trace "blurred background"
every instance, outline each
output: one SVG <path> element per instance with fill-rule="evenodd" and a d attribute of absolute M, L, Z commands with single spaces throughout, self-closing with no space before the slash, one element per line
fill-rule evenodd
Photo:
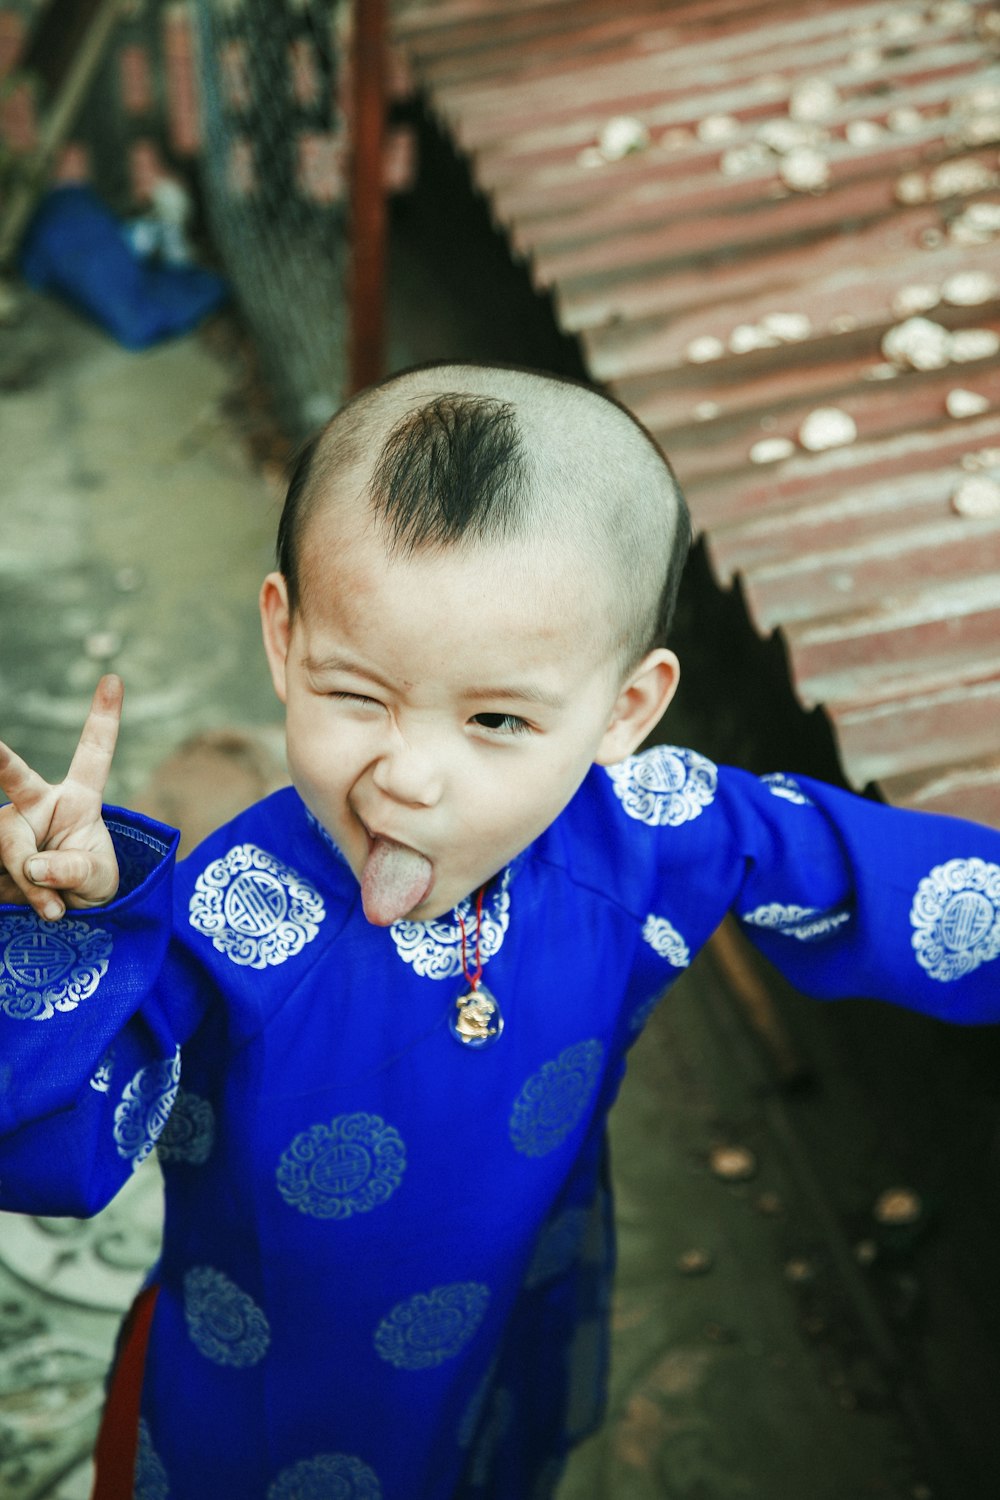
<path fill-rule="evenodd" d="M 754 770 L 803 770 L 888 800 L 1000 823 L 1000 19 L 992 3 L 786 0 L 394 0 L 5 0 L 0 13 L 0 735 L 49 778 L 62 776 L 99 672 L 121 671 L 129 697 L 111 796 L 180 825 L 187 845 L 284 777 L 280 723 L 259 648 L 255 593 L 270 562 L 287 461 L 300 441 L 358 385 L 419 360 L 456 357 L 522 363 L 600 382 L 632 408 L 666 449 L 688 494 L 699 539 L 683 591 L 675 644 L 685 668 L 681 694 L 658 735 Z M 570 1464 L 561 1500 L 995 1499 L 1000 1490 L 997 1262 L 1000 1046 L 992 1029 L 961 1030 L 859 999 L 824 1008 L 793 994 L 725 929 L 656 1013 L 636 1051 L 612 1130 L 621 1253 L 609 1422 Z M 0 1216 L 0 1497 L 12 1500 L 81 1500 L 89 1493 L 91 1447 L 117 1322 L 158 1250 L 160 1187 L 152 1164 L 106 1212 L 88 1223 Z"/>

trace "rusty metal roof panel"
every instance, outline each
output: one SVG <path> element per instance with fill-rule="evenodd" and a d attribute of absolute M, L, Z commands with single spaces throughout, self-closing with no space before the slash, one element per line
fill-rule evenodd
<path fill-rule="evenodd" d="M 563 329 L 578 335 L 589 372 L 633 408 L 673 458 L 720 584 L 738 586 L 759 632 L 780 632 L 799 701 L 825 708 L 853 784 L 876 783 L 891 801 L 1000 820 L 1000 15 L 990 0 L 798 0 L 640 0 L 611 12 L 600 0 L 394 0 L 397 41 L 537 285 L 550 290 Z"/>
<path fill-rule="evenodd" d="M 950 812 L 960 807 L 964 815 L 993 826 L 1000 826 L 1000 755 L 994 752 L 981 757 L 969 756 L 958 766 L 947 764 L 914 773 L 904 773 L 882 779 L 881 788 L 889 800 L 899 805 L 930 811 Z"/>

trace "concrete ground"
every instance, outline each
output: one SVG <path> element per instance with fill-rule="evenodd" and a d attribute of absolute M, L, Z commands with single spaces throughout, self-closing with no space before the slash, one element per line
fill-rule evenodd
<path fill-rule="evenodd" d="M 127 680 L 128 706 L 108 799 L 134 805 L 150 782 L 165 816 L 194 812 L 189 788 L 175 787 L 161 763 L 185 737 L 223 725 L 273 725 L 276 714 L 258 643 L 254 596 L 269 559 L 275 520 L 275 500 L 221 408 L 234 376 L 197 336 L 132 356 L 57 304 L 28 295 L 0 345 L 0 453 L 0 639 L 0 735 L 51 780 L 63 775 L 96 678 L 112 664 Z M 117 1321 L 157 1249 L 161 1214 L 156 1172 L 141 1173 L 114 1205 L 86 1225 L 4 1217 L 0 1234 L 0 1494 L 7 1500 L 88 1495 L 91 1446 Z M 256 795 L 261 778 L 242 751 L 231 776 L 204 766 L 197 785 L 214 776 L 234 799 Z"/>
<path fill-rule="evenodd" d="M 574 1456 L 559 1500 L 930 1500 L 947 1492 L 934 1477 L 935 1443 L 921 1441 L 922 1408 L 893 1365 L 897 1352 L 866 1296 L 860 1264 L 879 1252 L 869 1223 L 845 1239 L 800 1148 L 792 1117 L 710 961 L 703 955 L 655 1015 L 635 1054 L 612 1124 L 620 1250 L 610 1421 Z M 0 639 L 0 734 L 48 776 L 61 776 L 95 679 L 111 664 L 128 682 L 126 718 L 110 796 L 178 820 L 189 840 L 281 778 L 279 723 L 258 642 L 255 591 L 269 563 L 279 500 L 251 455 L 238 419 L 240 367 L 216 340 L 198 334 L 139 355 L 126 353 L 55 303 L 28 296 L 0 354 Z M 149 1170 L 98 1219 L 85 1223 L 5 1217 L 0 1225 L 0 1495 L 5 1500 L 82 1500 L 89 1488 L 89 1453 L 118 1317 L 156 1252 L 159 1206 L 156 1170 Z M 416 320 L 396 300 L 394 361 L 441 355 L 471 334 L 449 304 Z M 429 292 L 427 266 L 402 264 L 397 283 L 412 306 Z M 681 743 L 693 737 L 682 706 L 668 730 Z M 842 1080 L 842 1107 L 853 1108 L 849 1081 Z M 859 1128 L 850 1149 L 868 1150 Z"/>

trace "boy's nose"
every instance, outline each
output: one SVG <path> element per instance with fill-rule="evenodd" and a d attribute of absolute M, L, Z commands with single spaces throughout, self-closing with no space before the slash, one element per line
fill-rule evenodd
<path fill-rule="evenodd" d="M 397 737 L 392 747 L 385 750 L 375 762 L 372 778 L 377 788 L 392 799 L 411 805 L 428 807 L 436 804 L 441 795 L 442 781 L 431 758 L 425 753 Z"/>

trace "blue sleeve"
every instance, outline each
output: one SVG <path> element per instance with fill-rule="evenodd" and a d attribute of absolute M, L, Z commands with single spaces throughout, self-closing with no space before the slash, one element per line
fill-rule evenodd
<path fill-rule="evenodd" d="M 85 1216 L 104 1206 L 150 1151 L 169 1114 L 179 1079 L 179 1046 L 193 1032 L 201 1012 L 196 985 L 171 947 L 173 859 L 178 838 L 174 831 L 134 814 L 108 809 L 105 814 L 118 854 L 122 882 L 116 899 L 105 907 L 69 912 L 59 923 L 45 923 L 24 907 L 0 906 L 0 1208 L 23 1212 Z"/>
<path fill-rule="evenodd" d="M 609 866 L 633 868 L 641 902 L 654 902 L 642 936 L 674 966 L 683 966 L 730 909 L 754 944 L 803 992 L 819 998 L 862 997 L 881 999 L 957 1023 L 979 1023 L 1000 1020 L 1000 831 L 962 820 L 891 808 L 803 776 L 755 776 L 737 769 L 718 767 L 695 751 L 657 745 L 607 770 L 617 814 L 601 847 Z M 628 833 L 627 861 L 620 847 Z"/>
<path fill-rule="evenodd" d="M 805 777 L 772 776 L 758 779 L 741 772 L 720 771 L 719 790 L 742 857 L 742 877 L 731 907 L 749 938 L 801 991 L 820 998 L 876 997 L 956 1023 L 979 1023 L 1000 1020 L 1000 832 L 950 817 L 890 808 Z"/>

